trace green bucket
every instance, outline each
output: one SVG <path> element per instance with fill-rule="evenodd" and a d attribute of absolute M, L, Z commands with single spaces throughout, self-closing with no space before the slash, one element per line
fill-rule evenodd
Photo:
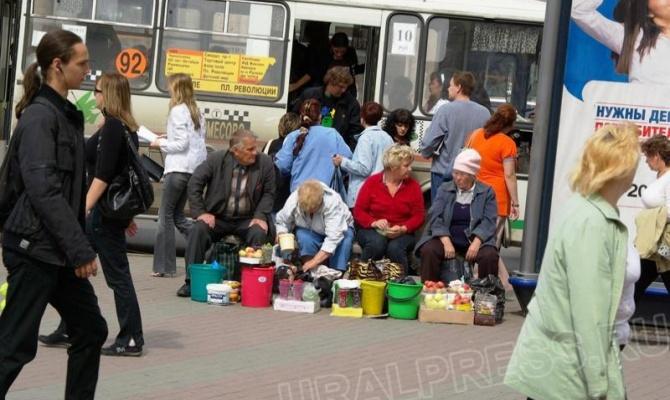
<path fill-rule="evenodd" d="M 207 302 L 207 290 L 206 288 L 207 284 L 215 283 L 219 283 L 222 281 L 222 277 L 225 271 L 225 267 L 222 266 L 221 269 L 215 269 L 209 264 L 193 264 L 188 268 L 190 269 L 191 287 L 191 301 Z"/>
<path fill-rule="evenodd" d="M 388 282 L 387 291 L 387 295 L 389 302 L 389 313 L 390 317 L 398 319 L 405 319 L 409 320 L 417 318 L 419 308 L 421 299 L 420 295 L 422 291 L 423 285 L 419 284 L 410 285 L 406 284 L 400 284 L 392 282 Z"/>

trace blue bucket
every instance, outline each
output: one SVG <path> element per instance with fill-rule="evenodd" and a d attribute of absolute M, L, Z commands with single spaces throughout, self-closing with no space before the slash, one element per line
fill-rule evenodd
<path fill-rule="evenodd" d="M 221 266 L 221 268 L 212 268 L 212 265 L 208 264 L 193 264 L 188 268 L 190 269 L 191 285 L 191 299 L 194 301 L 203 302 L 207 302 L 207 292 L 206 285 L 213 283 L 221 283 L 223 275 L 226 272 L 225 267 Z"/>

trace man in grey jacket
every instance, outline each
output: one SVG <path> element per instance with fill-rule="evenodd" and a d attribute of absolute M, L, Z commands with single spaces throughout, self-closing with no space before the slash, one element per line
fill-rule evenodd
<path fill-rule="evenodd" d="M 439 108 L 434 115 L 432 122 L 428 130 L 421 140 L 420 145 L 420 152 L 423 157 L 432 158 L 431 175 L 431 199 L 433 201 L 439 187 L 444 180 L 451 180 L 453 161 L 462 148 L 467 137 L 472 131 L 482 127 L 490 117 L 490 111 L 483 106 L 471 100 L 470 97 L 476 83 L 473 74 L 469 72 L 455 72 L 449 82 L 448 95 L 450 102 Z"/>
<path fill-rule="evenodd" d="M 256 136 L 249 130 L 242 129 L 235 132 L 231 137 L 228 150 L 214 152 L 208 156 L 207 160 L 197 167 L 188 183 L 188 194 L 191 213 L 197 219 L 188 237 L 185 257 L 186 269 L 186 283 L 176 292 L 179 297 L 190 297 L 190 276 L 189 265 L 204 262 L 205 254 L 212 244 L 226 235 L 234 234 L 243 238 L 248 246 L 259 246 L 267 242 L 271 222 L 269 216 L 272 211 L 276 187 L 274 166 L 270 157 L 257 151 L 256 144 Z"/>

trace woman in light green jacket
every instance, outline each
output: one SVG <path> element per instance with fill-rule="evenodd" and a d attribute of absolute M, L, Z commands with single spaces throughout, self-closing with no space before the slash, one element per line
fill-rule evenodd
<path fill-rule="evenodd" d="M 505 376 L 505 383 L 535 400 L 625 399 L 625 390 L 618 348 L 614 336 L 614 321 L 622 292 L 627 246 L 627 229 L 619 219 L 616 202 L 629 188 L 636 170 L 640 153 L 637 130 L 633 124 L 606 126 L 598 130 L 586 143 L 583 155 L 572 176 L 571 187 L 576 192 L 566 205 L 562 217 L 558 219 L 546 247 L 537 286 Z"/>

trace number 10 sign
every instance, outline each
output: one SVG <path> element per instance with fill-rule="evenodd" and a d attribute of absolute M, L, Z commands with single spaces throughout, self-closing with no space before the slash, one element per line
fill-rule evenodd
<path fill-rule="evenodd" d="M 393 34 L 392 39 L 391 54 L 399 55 L 416 56 L 416 50 L 417 24 L 413 23 L 393 23 L 392 34 Z"/>

